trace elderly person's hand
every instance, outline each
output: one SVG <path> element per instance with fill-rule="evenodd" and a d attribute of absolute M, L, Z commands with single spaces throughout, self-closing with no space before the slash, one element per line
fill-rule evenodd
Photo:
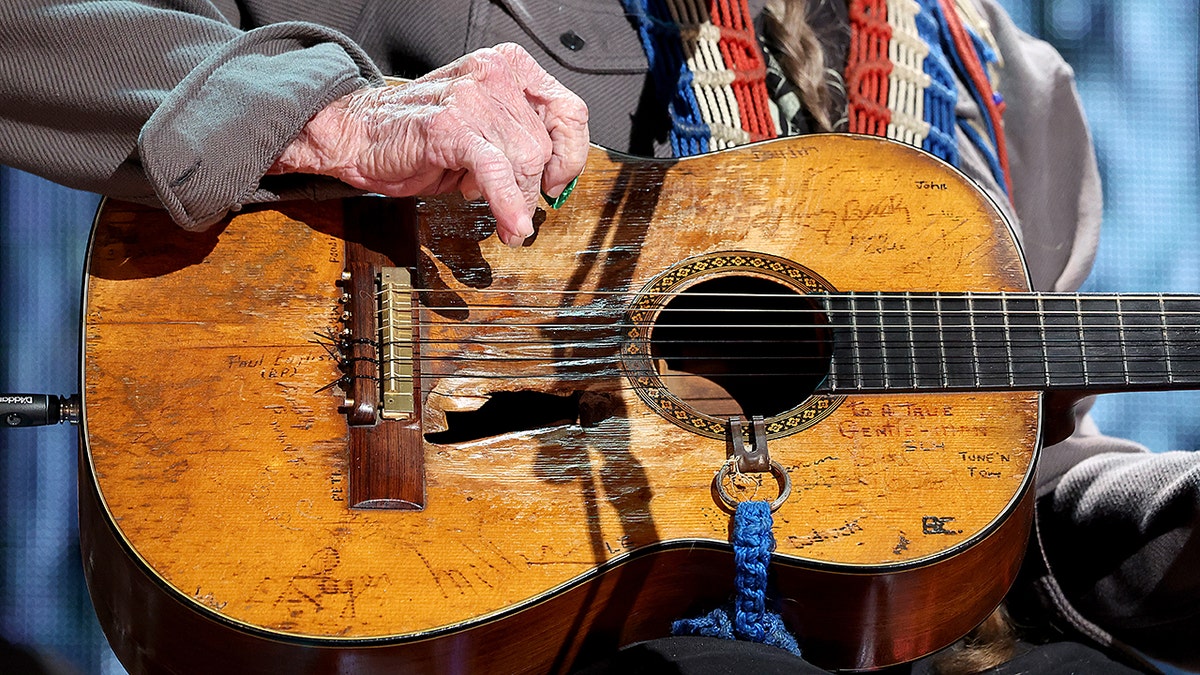
<path fill-rule="evenodd" d="M 541 190 L 555 197 L 582 171 L 588 151 L 587 105 L 542 69 L 527 52 L 513 43 L 476 51 L 405 85 L 360 90 L 337 100 L 313 117 L 273 166 L 271 173 L 307 173 L 333 176 L 354 187 L 396 197 L 459 191 L 468 199 L 486 198 L 496 219 L 498 236 L 509 246 L 518 246 L 533 232 L 532 217 Z"/>

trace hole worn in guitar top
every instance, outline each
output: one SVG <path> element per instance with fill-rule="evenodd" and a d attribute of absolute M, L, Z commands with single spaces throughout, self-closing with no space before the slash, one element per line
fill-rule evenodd
<path fill-rule="evenodd" d="M 578 424 L 584 427 L 591 427 L 622 412 L 619 398 L 607 393 L 577 391 L 565 396 L 530 391 L 494 392 L 487 402 L 478 409 L 469 411 L 446 411 L 447 430 L 424 435 L 427 441 L 440 444 L 467 442 L 522 431 L 529 431 L 568 424 Z"/>

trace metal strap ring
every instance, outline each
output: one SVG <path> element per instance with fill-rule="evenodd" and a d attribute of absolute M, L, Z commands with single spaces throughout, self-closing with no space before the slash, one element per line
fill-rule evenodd
<path fill-rule="evenodd" d="M 790 476 L 780 463 L 772 459 L 770 463 L 770 472 L 781 485 L 780 493 L 776 499 L 770 503 L 770 509 L 773 513 L 789 498 L 792 489 Z M 717 494 L 728 507 L 736 510 L 738 503 L 725 487 L 724 482 L 736 466 L 736 458 L 724 463 L 715 476 L 715 483 Z"/>

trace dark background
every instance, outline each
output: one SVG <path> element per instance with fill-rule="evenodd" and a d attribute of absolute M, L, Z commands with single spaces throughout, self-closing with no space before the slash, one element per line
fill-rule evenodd
<path fill-rule="evenodd" d="M 1106 221 L 1099 258 L 1085 290 L 1200 292 L 1200 236 L 1197 179 L 1198 40 L 1200 17 L 1195 0 L 1005 0 L 1019 26 L 1054 43 L 1075 68 L 1094 135 L 1105 183 Z M 76 518 L 76 429 L 64 427 L 0 431 L 0 636 L 35 648 L 75 673 L 123 673 L 100 633 L 82 580 Z M 76 393 L 79 389 L 79 298 L 86 241 L 97 197 L 60 187 L 8 167 L 0 167 L 0 392 Z M 1200 448 L 1196 392 L 1102 396 L 1094 412 L 1105 432 L 1139 440 L 1155 450 Z"/>

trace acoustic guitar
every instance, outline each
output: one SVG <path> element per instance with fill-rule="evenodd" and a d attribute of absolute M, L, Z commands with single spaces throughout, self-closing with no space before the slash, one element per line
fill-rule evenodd
<path fill-rule="evenodd" d="M 574 192 L 560 209 L 538 209 L 535 235 L 518 250 L 499 243 L 486 205 L 452 197 L 285 203 L 249 209 L 202 233 L 184 232 L 155 209 L 107 200 L 95 221 L 85 281 L 80 511 L 84 564 L 96 611 L 118 657 L 134 673 L 565 673 L 635 640 L 667 635 L 672 621 L 705 613 L 732 598 L 731 512 L 743 498 L 774 502 L 773 601 L 810 661 L 830 669 L 871 669 L 918 658 L 956 641 L 997 607 L 1017 572 L 1030 530 L 1034 469 L 1044 433 L 1062 435 L 1047 393 L 1194 387 L 1200 377 L 1194 298 L 1031 293 L 1017 240 L 992 202 L 953 168 L 913 148 L 879 139 L 834 135 L 786 139 L 675 161 L 640 159 L 594 148 Z"/>

